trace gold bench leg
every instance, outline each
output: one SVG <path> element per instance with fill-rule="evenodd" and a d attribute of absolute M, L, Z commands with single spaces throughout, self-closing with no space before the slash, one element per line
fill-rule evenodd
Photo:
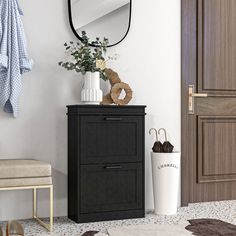
<path fill-rule="evenodd" d="M 50 193 L 50 222 L 51 223 L 47 224 L 37 217 L 37 187 L 33 188 L 33 217 L 36 221 L 50 232 L 52 232 L 53 228 L 53 186 L 51 186 L 49 187 Z"/>
<path fill-rule="evenodd" d="M 53 228 L 53 186 L 51 186 L 50 189 L 50 232 L 52 232 Z"/>
<path fill-rule="evenodd" d="M 37 190 L 35 187 L 33 190 L 33 219 L 37 214 Z"/>

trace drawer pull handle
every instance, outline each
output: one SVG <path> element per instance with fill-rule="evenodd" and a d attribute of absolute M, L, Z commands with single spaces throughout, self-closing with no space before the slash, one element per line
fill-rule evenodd
<path fill-rule="evenodd" d="M 119 165 L 120 166 L 106 166 L 103 168 L 108 169 L 121 169 L 123 167 Z"/>
<path fill-rule="evenodd" d="M 122 118 L 120 117 L 105 117 L 104 120 L 107 121 L 122 121 Z"/>

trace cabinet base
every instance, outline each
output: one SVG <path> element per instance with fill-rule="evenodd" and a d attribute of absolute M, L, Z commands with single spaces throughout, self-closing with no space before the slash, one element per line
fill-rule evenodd
<path fill-rule="evenodd" d="M 143 210 L 133 210 L 131 211 L 127 211 L 109 212 L 104 212 L 94 213 L 82 214 L 78 215 L 78 218 L 76 217 L 77 218 L 69 216 L 67 217 L 77 223 L 83 223 L 96 222 L 103 221 L 118 220 L 127 219 L 140 218 L 144 218 L 145 216 L 145 211 Z"/>

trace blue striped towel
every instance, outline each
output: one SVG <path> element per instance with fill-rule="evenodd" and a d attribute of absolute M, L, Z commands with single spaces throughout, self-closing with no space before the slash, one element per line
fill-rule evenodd
<path fill-rule="evenodd" d="M 23 25 L 21 18 L 22 12 L 17 1 L 18 0 L 0 0 L 0 106 L 8 113 L 12 113 L 14 117 L 17 117 L 19 110 L 19 97 L 21 93 L 21 89 L 22 85 L 21 76 L 22 74 L 31 70 L 32 68 L 33 62 L 28 56 L 26 46 L 26 42 Z"/>

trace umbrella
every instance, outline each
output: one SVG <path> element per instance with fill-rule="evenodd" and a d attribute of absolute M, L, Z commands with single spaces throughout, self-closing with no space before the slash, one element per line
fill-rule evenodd
<path fill-rule="evenodd" d="M 158 133 L 156 129 L 155 128 L 151 128 L 149 131 L 150 136 L 153 130 L 154 131 L 156 136 L 156 141 L 153 146 L 152 150 L 154 151 L 152 152 L 159 153 L 160 153 L 164 151 L 163 149 L 163 145 L 158 139 Z"/>
<path fill-rule="evenodd" d="M 174 146 L 167 140 L 167 136 L 166 131 L 164 128 L 160 128 L 158 131 L 159 136 L 162 130 L 163 131 L 165 135 L 165 142 L 163 144 L 163 152 L 165 153 L 169 153 L 173 152 Z"/>

